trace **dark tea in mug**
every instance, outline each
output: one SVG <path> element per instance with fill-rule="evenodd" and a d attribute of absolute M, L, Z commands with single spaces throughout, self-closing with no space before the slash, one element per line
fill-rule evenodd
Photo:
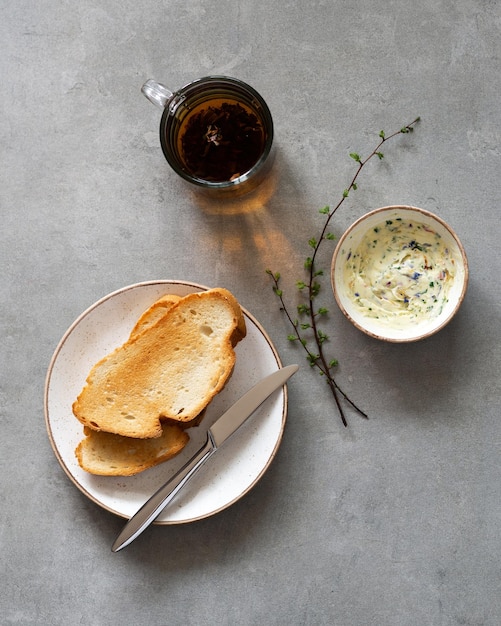
<path fill-rule="evenodd" d="M 150 100 L 164 107 L 160 128 L 160 141 L 165 158 L 176 172 L 186 180 L 205 189 L 228 190 L 251 189 L 261 181 L 268 168 L 273 139 L 273 121 L 267 105 L 260 95 L 250 86 L 237 79 L 214 76 L 200 79 L 173 93 L 152 80 L 143 85 L 143 92 Z"/>
<path fill-rule="evenodd" d="M 240 102 L 234 100 L 217 98 L 196 107 L 186 117 L 179 131 L 178 151 L 186 169 L 194 177 L 208 181 L 218 182 L 231 181 L 251 170 L 263 153 L 266 141 L 266 131 L 262 123 L 254 111 Z"/>

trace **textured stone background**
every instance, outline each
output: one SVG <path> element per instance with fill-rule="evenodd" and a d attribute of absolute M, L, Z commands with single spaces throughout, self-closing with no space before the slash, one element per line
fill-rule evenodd
<path fill-rule="evenodd" d="M 381 0 L 292 2 L 287 0 L 56 1 L 38 3 L 21 0 L 0 5 L 0 214 L 0 342 L 1 489 L 2 495 L 0 624 L 162 625 L 241 624 L 368 626 L 496 626 L 500 619 L 500 309 L 499 282 L 501 185 L 500 180 L 501 6 L 497 0 Z M 300 361 L 303 370 L 289 384 L 289 416 L 283 442 L 273 465 L 251 493 L 223 513 L 188 526 L 154 527 L 122 553 L 114 556 L 109 548 L 123 521 L 93 504 L 69 482 L 50 448 L 43 413 L 44 379 L 52 353 L 65 330 L 84 309 L 109 292 L 137 281 L 177 278 L 230 289 L 267 329 L 285 363 Z M 393 131 L 421 115 L 415 134 L 400 137 L 385 147 L 385 160 L 371 163 L 332 226 L 337 235 L 366 210 L 390 204 L 412 204 L 434 211 L 454 226 L 469 256 L 471 279 L 466 300 L 457 318 L 435 337 L 410 346 L 387 345 L 362 336 L 337 311 L 326 278 L 324 291 L 332 353 L 340 360 L 339 382 L 372 418 L 367 422 L 348 412 L 350 427 L 343 429 L 327 389 L 286 338 L 288 331 L 264 269 L 281 271 L 286 295 L 295 303 L 295 280 L 302 278 L 308 238 L 320 234 L 322 205 L 335 205 L 355 170 L 349 152 L 370 153 L 380 130 Z M 276 125 L 275 186 L 261 205 L 228 207 L 201 204 L 165 164 L 158 142 L 159 111 L 140 95 L 141 84 L 150 77 L 176 88 L 200 76 L 215 73 L 236 76 L 252 84 L 268 100 Z M 321 260 L 327 270 L 333 250 L 327 244 Z"/>

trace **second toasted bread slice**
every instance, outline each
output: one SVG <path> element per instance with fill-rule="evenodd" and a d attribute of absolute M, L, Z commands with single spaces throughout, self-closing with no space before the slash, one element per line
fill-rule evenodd
<path fill-rule="evenodd" d="M 180 452 L 186 445 L 189 440 L 187 433 L 175 424 L 163 424 L 161 437 L 147 439 L 137 439 L 104 432 L 98 432 L 84 427 L 85 438 L 80 442 L 75 451 L 79 465 L 86 471 L 92 474 L 106 476 L 131 476 L 169 460 Z"/>
<path fill-rule="evenodd" d="M 133 338 L 141 333 L 148 328 L 152 326 L 172 308 L 181 298 L 180 296 L 172 294 L 167 294 L 156 301 L 143 313 L 136 323 L 131 333 L 130 338 Z"/>

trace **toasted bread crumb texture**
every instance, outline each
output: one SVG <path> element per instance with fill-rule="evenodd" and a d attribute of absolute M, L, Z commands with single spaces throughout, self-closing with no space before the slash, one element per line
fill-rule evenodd
<path fill-rule="evenodd" d="M 139 319 L 131 332 L 130 338 L 133 338 L 152 326 L 171 308 L 181 299 L 181 297 L 173 294 L 169 294 L 164 296 L 154 303 L 151 307 L 147 309 Z"/>
<path fill-rule="evenodd" d="M 159 437 L 162 433 L 161 417 L 170 418 L 180 422 L 192 421 L 222 388 L 233 370 L 235 359 L 233 344 L 245 336 L 245 322 L 239 305 L 231 294 L 220 288 L 186 296 L 166 309 L 165 314 L 137 334 L 133 334 L 126 343 L 95 365 L 88 376 L 86 384 L 73 406 L 74 415 L 85 425 L 94 430 L 100 430 L 125 436 L 141 438 Z"/>
<path fill-rule="evenodd" d="M 76 457 L 81 468 L 92 474 L 106 476 L 131 476 L 171 459 L 183 449 L 189 440 L 189 436 L 178 425 L 164 424 L 161 437 L 150 439 L 137 439 L 104 432 L 97 432 L 84 427 L 85 437 L 79 444 L 75 451 Z"/>

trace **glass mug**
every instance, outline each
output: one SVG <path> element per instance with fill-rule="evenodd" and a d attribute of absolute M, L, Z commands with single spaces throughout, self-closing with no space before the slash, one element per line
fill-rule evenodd
<path fill-rule="evenodd" d="M 194 81 L 174 92 L 153 80 L 148 80 L 140 90 L 154 104 L 163 109 L 160 125 L 160 142 L 164 156 L 172 169 L 184 179 L 200 189 L 224 193 L 247 193 L 261 183 L 270 168 L 273 139 L 273 122 L 269 108 L 258 92 L 241 80 L 223 76 L 208 76 Z"/>

